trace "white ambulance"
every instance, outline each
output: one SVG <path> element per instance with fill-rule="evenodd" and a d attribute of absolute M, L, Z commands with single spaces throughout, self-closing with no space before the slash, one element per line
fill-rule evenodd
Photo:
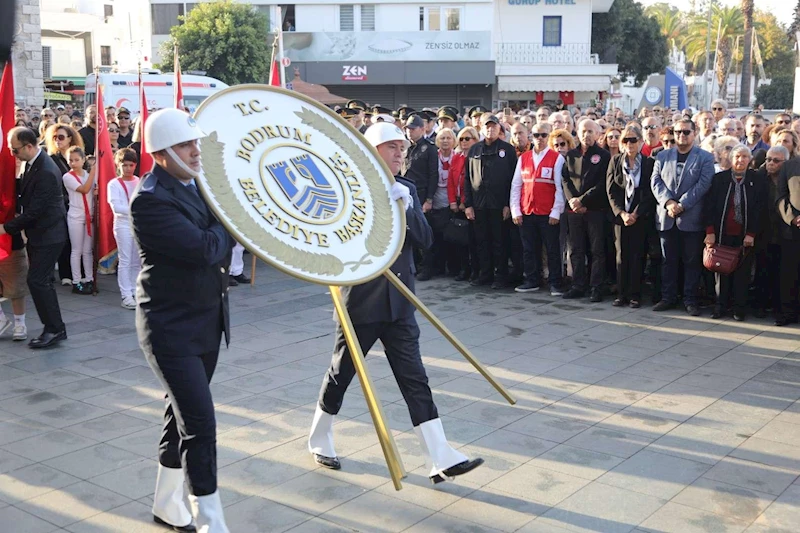
<path fill-rule="evenodd" d="M 135 118 L 140 112 L 138 74 L 134 73 L 102 73 L 98 74 L 103 87 L 103 98 L 105 106 L 124 107 L 131 111 Z M 148 109 L 153 110 L 174 107 L 174 73 L 162 74 L 158 71 L 153 70 L 142 73 L 142 77 Z M 182 79 L 183 97 L 185 106 L 193 113 L 204 99 L 229 86 L 214 78 L 199 75 L 183 74 Z M 97 99 L 95 74 L 87 75 L 85 90 L 85 105 L 95 104 Z"/>

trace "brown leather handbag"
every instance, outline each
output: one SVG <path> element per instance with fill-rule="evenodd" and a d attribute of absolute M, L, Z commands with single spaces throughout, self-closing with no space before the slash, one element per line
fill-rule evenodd
<path fill-rule="evenodd" d="M 738 267 L 743 255 L 743 248 L 723 245 L 717 243 L 705 247 L 703 253 L 703 264 L 706 269 L 713 272 L 725 275 L 731 275 Z"/>

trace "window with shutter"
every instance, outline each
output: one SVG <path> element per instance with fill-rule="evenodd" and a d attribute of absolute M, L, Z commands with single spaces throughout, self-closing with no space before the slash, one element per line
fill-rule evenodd
<path fill-rule="evenodd" d="M 355 31 L 354 5 L 339 5 L 339 17 L 340 31 Z"/>
<path fill-rule="evenodd" d="M 43 46 L 42 49 L 43 76 L 45 80 L 52 79 L 52 61 L 51 46 Z"/>
<path fill-rule="evenodd" d="M 375 31 L 375 5 L 361 5 L 361 31 Z"/>

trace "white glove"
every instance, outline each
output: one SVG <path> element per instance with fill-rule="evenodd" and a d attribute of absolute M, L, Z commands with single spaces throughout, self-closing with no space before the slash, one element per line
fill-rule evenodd
<path fill-rule="evenodd" d="M 413 199 L 410 193 L 410 189 L 406 186 L 396 181 L 392 186 L 390 193 L 390 196 L 393 201 L 398 201 L 396 200 L 402 199 L 405 210 L 413 208 Z"/>

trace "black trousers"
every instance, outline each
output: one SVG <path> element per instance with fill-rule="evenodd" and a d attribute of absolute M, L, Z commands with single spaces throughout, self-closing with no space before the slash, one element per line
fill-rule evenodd
<path fill-rule="evenodd" d="M 569 229 L 570 260 L 573 272 L 573 287 L 579 290 L 586 290 L 587 286 L 586 259 L 587 254 L 586 245 L 586 237 L 588 236 L 591 253 L 591 278 L 588 283 L 593 289 L 601 286 L 605 279 L 605 263 L 606 259 L 605 246 L 605 211 L 588 211 L 584 214 L 568 213 L 567 217 Z"/>
<path fill-rule="evenodd" d="M 425 214 L 428 223 L 432 230 L 433 236 L 433 240 L 431 248 L 423 252 L 422 270 L 434 275 L 445 272 L 448 261 L 448 253 L 449 249 L 448 244 L 444 240 L 444 231 L 450 219 L 450 210 L 448 206 L 447 208 L 433 209 Z"/>
<path fill-rule="evenodd" d="M 747 299 L 752 267 L 754 259 L 754 255 L 751 248 L 742 258 L 738 267 L 733 273 L 729 275 L 715 274 L 717 301 L 717 305 L 724 310 L 732 303 L 734 310 L 739 312 L 743 312 L 747 305 Z M 742 247 L 743 237 L 739 236 L 720 235 L 720 243 L 727 246 Z"/>
<path fill-rule="evenodd" d="M 434 403 L 419 348 L 419 329 L 414 317 L 390 322 L 384 322 L 354 325 L 363 354 L 367 353 L 379 338 L 385 349 L 386 356 L 408 408 L 413 425 L 416 426 L 439 417 Z M 355 368 L 341 326 L 337 325 L 334 350 L 331 365 L 323 379 L 319 397 L 319 405 L 322 410 L 331 415 L 336 415 L 341 408 L 344 395 L 355 374 Z"/>
<path fill-rule="evenodd" d="M 59 279 L 55 280 L 58 282 L 62 279 L 66 278 L 70 280 L 70 284 L 72 279 L 70 258 L 71 252 L 71 243 L 67 234 L 67 238 L 62 249 L 57 261 L 59 274 Z"/>
<path fill-rule="evenodd" d="M 755 278 L 756 298 L 756 305 L 762 309 L 772 308 L 774 316 L 781 316 L 781 293 L 780 289 L 781 269 L 781 246 L 777 243 L 768 243 L 760 249 L 756 255 L 756 274 Z"/>
<path fill-rule="evenodd" d="M 491 279 L 494 275 L 496 281 L 505 281 L 508 276 L 508 231 L 503 219 L 502 209 L 475 209 L 475 217 L 474 224 L 476 243 L 480 272 L 479 277 L 483 280 Z"/>
<path fill-rule="evenodd" d="M 660 301 L 662 297 L 661 281 L 662 277 L 662 264 L 663 262 L 661 250 L 660 236 L 653 220 L 647 220 L 647 226 L 645 227 L 647 256 L 648 261 L 643 257 L 643 268 L 651 282 L 652 293 L 651 296 L 653 303 Z"/>
<path fill-rule="evenodd" d="M 614 233 L 616 250 L 616 280 L 619 298 L 641 300 L 642 268 L 644 254 L 647 244 L 647 232 L 646 221 L 638 221 L 631 226 L 627 226 L 615 224 L 613 229 Z"/>
<path fill-rule="evenodd" d="M 561 288 L 561 258 L 559 240 L 560 225 L 549 225 L 549 215 L 523 215 L 522 224 L 519 228 L 523 251 L 523 259 L 525 279 L 537 285 L 541 284 L 542 272 L 542 244 L 546 251 L 548 270 L 548 281 L 551 288 Z"/>
<path fill-rule="evenodd" d="M 218 359 L 218 350 L 200 355 L 160 355 L 145 353 L 148 362 L 167 392 L 164 422 L 159 448 L 159 463 L 168 468 L 183 468 L 186 476 L 191 495 L 200 496 L 213 494 L 217 489 L 216 442 L 216 426 L 213 400 L 209 387 Z"/>
<path fill-rule="evenodd" d="M 61 242 L 56 244 L 40 246 L 27 245 L 27 249 L 29 264 L 27 283 L 38 315 L 44 326 L 44 331 L 50 333 L 57 333 L 65 329 L 61 314 L 56 291 L 53 282 L 55 264 L 65 243 Z"/>
<path fill-rule="evenodd" d="M 780 277 L 781 309 L 783 315 L 797 316 L 798 292 L 798 269 L 800 266 L 800 242 L 783 239 L 781 242 L 781 273 Z"/>

